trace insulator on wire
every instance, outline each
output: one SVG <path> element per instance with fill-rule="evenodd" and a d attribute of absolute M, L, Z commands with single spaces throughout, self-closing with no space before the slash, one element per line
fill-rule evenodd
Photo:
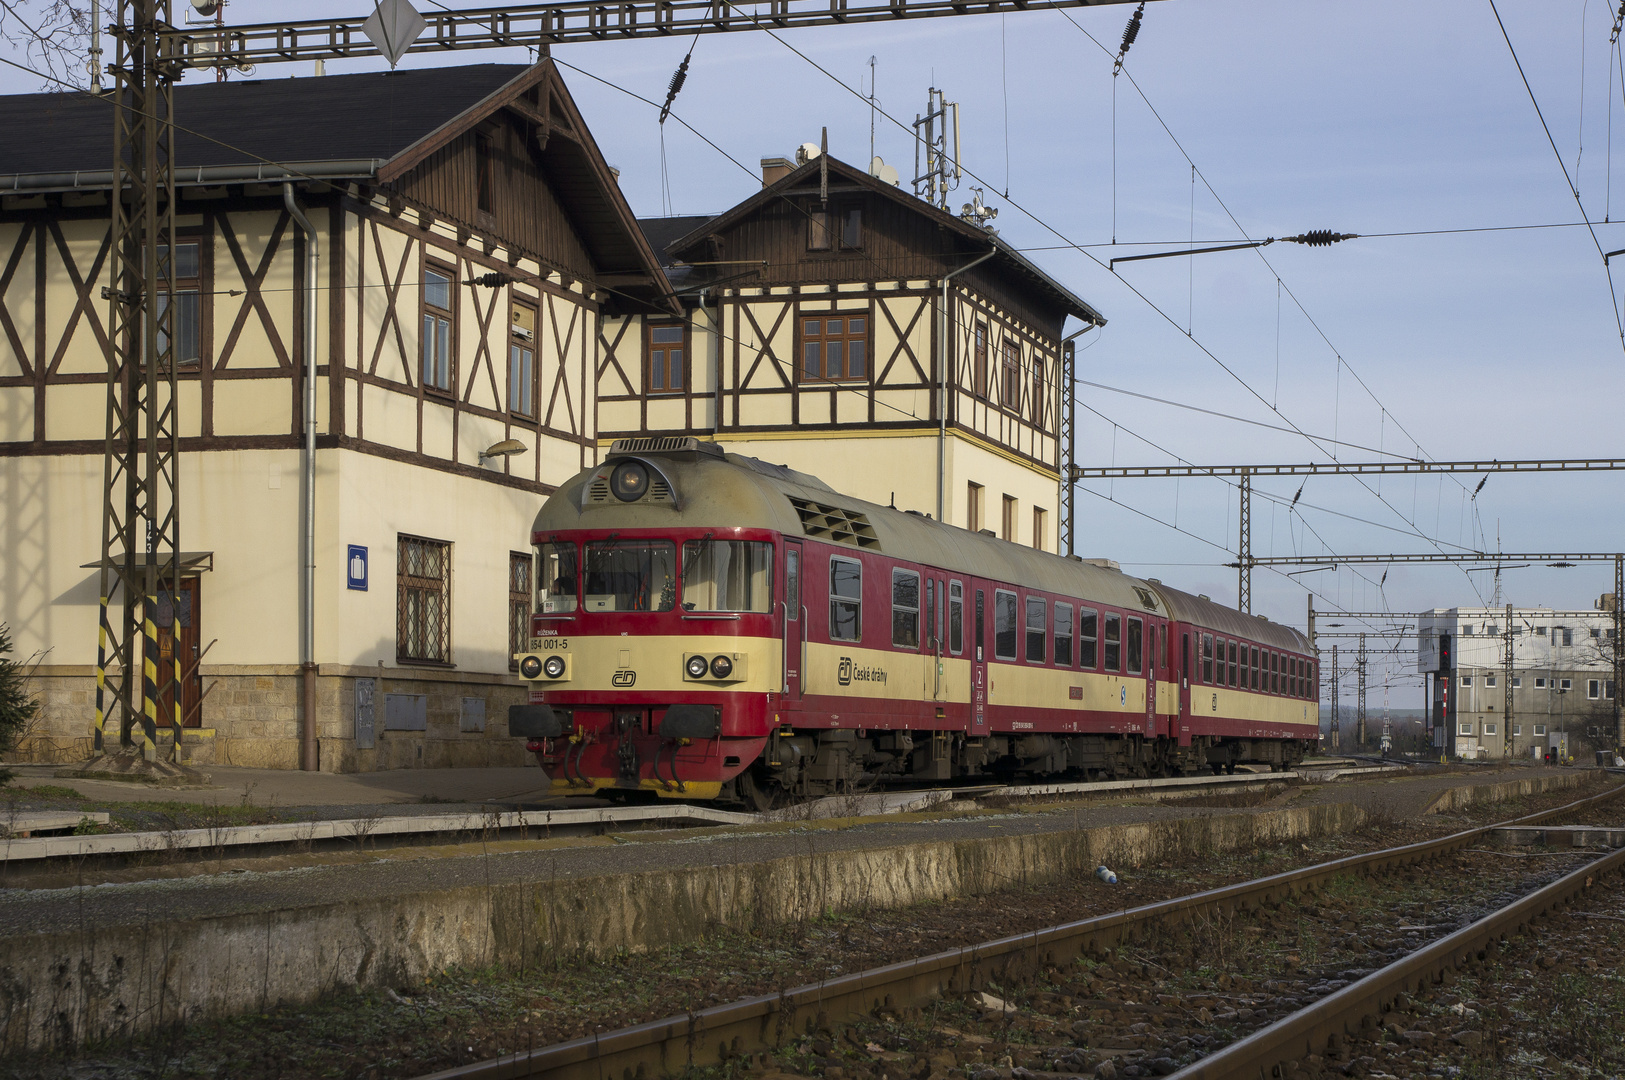
<path fill-rule="evenodd" d="M 470 286 L 478 286 L 495 289 L 519 280 L 504 273 L 494 271 L 475 276 L 463 283 Z"/>
<path fill-rule="evenodd" d="M 683 60 L 670 81 L 667 94 L 659 116 L 659 122 L 662 126 L 668 117 L 674 100 L 685 83 L 692 52 L 690 52 Z"/>
<path fill-rule="evenodd" d="M 1625 2 L 1622 2 L 1614 20 L 1609 43 L 1613 44 L 1617 43 L 1621 34 L 1622 26 L 1625 26 Z"/>
<path fill-rule="evenodd" d="M 1131 17 L 1124 31 L 1120 49 L 1114 65 L 1114 76 L 1121 68 L 1126 54 L 1130 49 L 1137 38 L 1141 25 L 1145 8 L 1144 0 L 1142 0 Z"/>
<path fill-rule="evenodd" d="M 1312 230 L 1296 236 L 1280 237 L 1280 241 L 1297 243 L 1309 246 L 1326 246 L 1341 241 L 1358 238 L 1360 234 L 1347 234 L 1337 233 L 1330 230 Z"/>

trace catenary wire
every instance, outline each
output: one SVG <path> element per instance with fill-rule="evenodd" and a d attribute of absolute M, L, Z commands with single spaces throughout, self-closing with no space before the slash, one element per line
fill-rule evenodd
<path fill-rule="evenodd" d="M 839 77 L 766 25 L 756 13 L 746 11 L 733 0 L 724 0 L 728 5 L 753 22 L 765 33 L 834 83 L 860 99 L 865 100 L 861 92 L 852 88 Z M 1314 439 L 1273 406 L 1236 371 L 1203 343 L 1189 334 L 1184 335 L 1205 355 L 1263 404 L 1278 415 L 1318 449 L 1325 450 L 1324 446 L 1317 445 Z M 1113 274 L 1115 278 L 1162 319 L 1175 329 L 1184 333 L 1175 320 L 1142 291 L 1119 275 Z M 1015 199 L 1009 199 L 1010 204 L 1039 226 L 1059 239 L 1071 244 L 1070 238 Z M 1414 527 L 1414 523 L 1405 518 L 1402 512 L 1376 492 L 1361 478 L 1356 478 L 1357 482 L 1398 516 Z M 1087 258 L 1096 263 L 1100 268 L 1111 272 L 1110 267 L 1091 252 L 1080 248 L 1075 248 Z M 906 132 L 909 127 L 883 109 L 879 112 L 901 130 Z M 985 181 L 971 169 L 962 167 L 965 174 L 985 185 Z M 1468 577 L 1469 585 L 1477 592 L 1477 585 Z M 1429 543 L 1437 544 L 1432 538 L 1428 538 Z M 1342 357 L 1338 355 L 1339 364 L 1343 364 Z M 1373 400 L 1378 400 L 1379 407 L 1382 403 L 1372 394 Z M 1335 461 L 1335 453 L 1332 457 Z"/>
<path fill-rule="evenodd" d="M 1571 193 L 1584 219 L 1589 219 L 1577 188 L 1557 147 L 1551 132 L 1494 1 L 1487 0 L 1519 75 Z M 1603 257 L 1605 271 L 1609 284 L 1610 298 L 1613 306 L 1622 347 L 1625 348 L 1625 319 L 1622 319 L 1617 291 L 1612 278 L 1611 267 L 1594 228 L 1588 224 L 1588 230 L 1599 255 Z"/>

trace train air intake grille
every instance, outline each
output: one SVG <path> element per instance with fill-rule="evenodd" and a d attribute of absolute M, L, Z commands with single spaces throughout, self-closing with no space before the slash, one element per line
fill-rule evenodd
<path fill-rule="evenodd" d="M 610 455 L 660 454 L 689 452 L 705 454 L 709 456 L 722 457 L 722 448 L 713 443 L 690 437 L 667 436 L 617 439 L 613 441 L 609 450 Z"/>
<path fill-rule="evenodd" d="M 879 549 L 880 543 L 866 516 L 860 512 L 816 503 L 809 500 L 791 497 L 790 501 L 798 512 L 806 535 L 856 547 Z"/>

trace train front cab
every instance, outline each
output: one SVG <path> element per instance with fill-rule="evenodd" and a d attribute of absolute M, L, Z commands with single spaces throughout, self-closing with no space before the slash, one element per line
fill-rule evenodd
<path fill-rule="evenodd" d="M 763 751 L 770 730 L 769 699 L 800 682 L 797 652 L 779 629 L 792 607 L 799 609 L 800 545 L 770 530 L 738 528 L 585 530 L 536 535 L 538 602 L 528 652 L 518 655 L 520 674 L 531 686 L 528 705 L 510 710 L 510 734 L 522 737 L 551 777 L 553 792 L 711 800 Z"/>

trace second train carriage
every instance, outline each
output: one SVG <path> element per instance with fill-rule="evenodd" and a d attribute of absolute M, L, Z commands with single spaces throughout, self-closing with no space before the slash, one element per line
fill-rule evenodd
<path fill-rule="evenodd" d="M 964 777 L 1068 774 L 1088 778 L 1165 775 L 1258 762 L 1282 768 L 1299 760 L 1318 738 L 1318 679 L 1307 639 L 1293 630 L 1121 571 L 1111 562 L 1053 555 L 838 494 L 819 480 L 688 437 L 618 440 L 602 464 L 579 475 L 550 497 L 534 523 L 538 591 L 529 651 L 519 656 L 521 675 L 532 685 L 528 704 L 510 709 L 510 733 L 527 739 L 558 791 L 700 799 L 737 798 L 755 804 L 850 789 L 869 778 L 944 781 Z"/>

